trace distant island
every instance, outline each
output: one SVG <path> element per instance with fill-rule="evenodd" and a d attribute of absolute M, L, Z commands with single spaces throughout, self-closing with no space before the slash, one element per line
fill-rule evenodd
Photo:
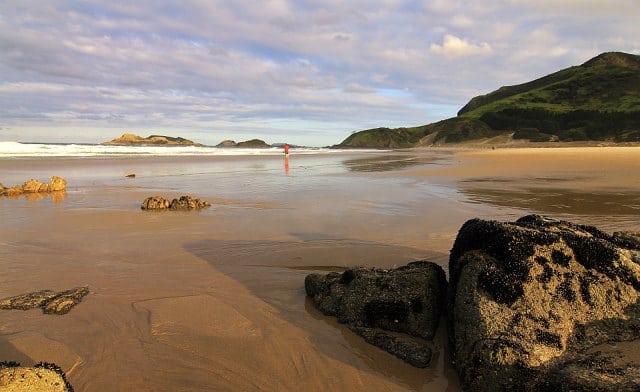
<path fill-rule="evenodd" d="M 203 146 L 203 145 L 184 138 L 158 135 L 152 135 L 144 138 L 134 134 L 125 133 L 121 137 L 105 142 L 101 143 L 102 145 L 129 146 Z"/>
<path fill-rule="evenodd" d="M 224 140 L 215 147 L 227 148 L 231 148 L 235 147 L 240 148 L 269 148 L 273 147 L 262 140 L 258 139 L 252 139 L 250 140 L 236 143 L 235 141 L 231 140 Z"/>
<path fill-rule="evenodd" d="M 458 116 L 424 126 L 401 128 L 375 128 L 354 133 L 333 148 L 405 148 L 443 145 L 495 138 L 503 141 L 558 142 L 581 141 L 640 142 L 640 56 L 618 52 L 606 52 L 578 66 L 573 66 L 524 84 L 502 87 L 488 94 L 474 97 L 459 111 Z"/>

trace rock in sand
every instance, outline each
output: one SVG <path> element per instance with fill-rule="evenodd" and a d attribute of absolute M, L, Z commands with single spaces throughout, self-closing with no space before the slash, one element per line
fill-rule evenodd
<path fill-rule="evenodd" d="M 206 201 L 188 196 L 180 196 L 182 197 L 170 201 L 160 196 L 153 196 L 145 199 L 141 205 L 141 209 L 146 210 L 195 210 L 209 207 L 211 204 Z"/>
<path fill-rule="evenodd" d="M 449 337 L 456 366 L 465 390 L 474 391 L 640 391 L 640 363 L 615 344 L 629 344 L 632 351 L 640 350 L 640 306 L 638 302 L 640 285 L 640 243 L 627 236 L 607 234 L 594 227 L 579 225 L 530 214 L 511 223 L 474 219 L 465 223 L 459 232 L 450 255 L 448 309 Z"/>
<path fill-rule="evenodd" d="M 66 190 L 66 180 L 57 176 L 53 176 L 48 184 L 32 179 L 25 181 L 22 185 L 18 185 L 11 188 L 7 188 L 0 184 L 0 196 L 4 195 L 9 196 L 15 196 L 23 194 L 40 193 L 46 193 L 57 192 Z"/>
<path fill-rule="evenodd" d="M 60 367 L 51 363 L 41 362 L 32 367 L 24 367 L 15 362 L 0 362 L 0 390 L 10 392 L 73 392 L 73 388 L 66 378 L 65 374 Z"/>
<path fill-rule="evenodd" d="M 43 290 L 19 295 L 3 299 L 0 299 L 0 309 L 10 309 L 27 310 L 39 307 L 47 314 L 55 314 L 62 315 L 67 313 L 76 305 L 81 302 L 82 298 L 89 293 L 88 287 L 79 287 L 73 289 L 60 292 L 55 292 L 51 290 Z"/>
<path fill-rule="evenodd" d="M 431 348 L 427 340 L 432 340 L 436 332 L 445 300 L 446 286 L 445 274 L 442 268 L 434 263 L 426 261 L 418 261 L 396 269 L 386 270 L 371 268 L 351 268 L 341 273 L 333 272 L 326 275 L 310 274 L 305 279 L 305 291 L 319 310 L 326 315 L 336 316 L 339 322 L 347 325 L 350 329 L 370 343 L 377 346 L 414 366 L 423 368 L 429 365 L 431 358 Z"/>

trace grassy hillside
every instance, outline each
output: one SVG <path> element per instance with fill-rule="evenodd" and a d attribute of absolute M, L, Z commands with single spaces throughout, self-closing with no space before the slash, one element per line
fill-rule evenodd
<path fill-rule="evenodd" d="M 602 54 L 581 65 L 568 68 L 524 84 L 503 87 L 491 93 L 473 98 L 458 113 L 458 117 L 419 127 L 393 129 L 379 128 L 354 134 L 342 142 L 340 146 L 363 147 L 406 147 L 436 143 L 454 143 L 512 133 L 514 138 L 535 141 L 566 141 L 591 140 L 640 141 L 640 56 L 623 53 L 611 52 Z"/>
<path fill-rule="evenodd" d="M 501 133 L 492 129 L 482 122 L 474 119 L 456 117 L 431 124 L 415 127 L 389 129 L 391 128 L 376 128 L 353 133 L 340 144 L 334 147 L 346 147 L 351 148 L 355 147 L 368 148 L 410 148 L 418 145 L 431 144 L 457 143 L 472 139 L 486 138 L 495 136 Z"/>

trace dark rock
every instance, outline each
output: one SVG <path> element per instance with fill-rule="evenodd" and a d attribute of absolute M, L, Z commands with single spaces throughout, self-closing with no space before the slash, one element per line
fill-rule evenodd
<path fill-rule="evenodd" d="M 56 292 L 49 290 L 43 290 L 7 298 L 0 300 L 0 309 L 8 309 L 27 310 L 39 307 L 47 314 L 55 314 L 62 315 L 67 313 L 76 305 L 81 302 L 82 298 L 89 293 L 88 287 L 79 287 L 69 290 L 60 292 Z"/>
<path fill-rule="evenodd" d="M 410 364 L 415 367 L 421 368 L 425 368 L 430 365 L 432 354 L 432 350 L 428 343 L 409 336 L 403 336 L 399 334 L 393 335 L 375 328 L 368 328 L 364 327 L 350 326 L 350 329 L 365 339 L 369 343 L 382 349 Z"/>
<path fill-rule="evenodd" d="M 74 289 L 61 292 L 56 294 L 54 297 L 47 300 L 41 305 L 45 314 L 56 314 L 60 315 L 68 313 L 71 309 L 81 301 L 83 297 L 89 293 L 88 287 L 80 287 Z"/>
<path fill-rule="evenodd" d="M 174 199 L 170 201 L 160 196 L 153 196 L 145 199 L 142 204 L 141 209 L 146 210 L 190 210 L 201 209 L 209 207 L 211 203 L 189 196 L 182 196 L 178 199 Z"/>
<path fill-rule="evenodd" d="M 318 309 L 326 315 L 334 316 L 367 341 L 418 367 L 427 367 L 432 353 L 425 340 L 431 340 L 435 335 L 443 308 L 446 285 L 445 274 L 441 267 L 431 262 L 419 261 L 391 270 L 360 268 L 349 269 L 341 274 L 333 272 L 326 275 L 312 274 L 305 277 L 305 289 Z"/>
<path fill-rule="evenodd" d="M 620 241 L 627 247 L 640 247 L 640 232 L 626 231 L 619 232 L 613 232 L 613 236 Z"/>
<path fill-rule="evenodd" d="M 537 386 L 538 390 L 551 392 L 560 391 L 589 392 L 593 391 L 608 392 L 637 392 L 640 388 L 640 368 L 637 363 L 630 362 L 621 351 L 616 350 L 608 352 L 599 351 L 580 353 L 558 362 L 549 372 L 549 376 L 544 378 Z"/>
<path fill-rule="evenodd" d="M 448 304 L 449 337 L 456 366 L 465 390 L 493 391 L 518 390 L 640 390 L 640 363 L 617 363 L 592 355 L 590 350 L 606 342 L 632 341 L 640 348 L 640 313 L 638 304 L 640 283 L 640 245 L 622 236 L 610 235 L 592 227 L 530 215 L 511 223 L 475 219 L 467 222 L 461 227 L 451 252 L 449 267 L 450 277 Z"/>
<path fill-rule="evenodd" d="M 173 199 L 169 207 L 170 210 L 187 210 L 200 209 L 205 208 L 210 206 L 209 203 L 200 199 L 194 198 L 190 196 L 182 196 L 178 199 Z"/>
<path fill-rule="evenodd" d="M 19 363 L 12 361 L 0 362 L 0 389 L 10 391 L 31 391 L 54 392 L 71 392 L 75 391 L 68 381 L 64 372 L 60 367 L 52 363 L 42 362 L 36 364 L 32 367 L 22 367 Z"/>

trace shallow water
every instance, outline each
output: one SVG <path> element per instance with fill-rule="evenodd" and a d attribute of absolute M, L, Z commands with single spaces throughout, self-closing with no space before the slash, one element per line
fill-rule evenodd
<path fill-rule="evenodd" d="M 447 153 L 348 153 L 290 156 L 287 163 L 282 156 L 0 159 L 0 181 L 9 187 L 32 177 L 44 181 L 55 174 L 68 179 L 67 194 L 0 199 L 0 298 L 41 289 L 64 289 L 87 284 L 92 293 L 65 317 L 43 315 L 36 311 L 1 311 L 0 360 L 56 362 L 66 370 L 76 390 L 292 390 L 460 390 L 448 360 L 444 332 L 440 331 L 433 367 L 418 370 L 369 345 L 330 318 L 322 316 L 304 299 L 303 279 L 311 271 L 340 270 L 353 265 L 391 267 L 427 257 L 445 267 L 458 228 L 470 218 L 512 220 L 529 213 L 542 213 L 611 230 L 638 230 L 639 218 L 637 177 L 629 177 L 630 187 L 608 187 L 600 181 L 592 190 L 575 182 L 604 175 L 598 167 L 580 166 L 570 174 L 547 172 L 535 176 L 491 175 L 465 176 L 428 174 L 465 164 L 458 155 Z M 143 198 L 157 194 L 172 198 L 186 193 L 213 202 L 211 209 L 195 212 L 152 212 L 139 210 Z"/>

